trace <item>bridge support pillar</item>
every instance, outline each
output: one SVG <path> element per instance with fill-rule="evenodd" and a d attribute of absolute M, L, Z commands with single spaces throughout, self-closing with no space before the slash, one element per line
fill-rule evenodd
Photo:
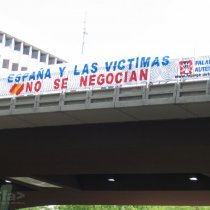
<path fill-rule="evenodd" d="M 0 191 L 0 210 L 9 210 L 9 206 L 11 198 L 12 186 L 12 184 L 5 184 L 1 186 Z"/>

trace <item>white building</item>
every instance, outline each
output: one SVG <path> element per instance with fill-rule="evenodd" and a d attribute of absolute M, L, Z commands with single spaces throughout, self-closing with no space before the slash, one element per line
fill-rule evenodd
<path fill-rule="evenodd" d="M 66 62 L 66 61 L 55 56 L 36 47 L 23 41 L 12 36 L 4 32 L 0 31 L 0 65 L 1 71 L 5 72 L 12 71 L 16 72 L 29 71 L 33 71 L 40 68 L 45 66 L 46 65 L 58 64 Z"/>

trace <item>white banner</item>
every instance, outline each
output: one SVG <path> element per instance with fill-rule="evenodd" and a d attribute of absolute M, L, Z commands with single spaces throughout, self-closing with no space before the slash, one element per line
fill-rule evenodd
<path fill-rule="evenodd" d="M 75 65 L 68 63 L 47 66 L 47 67 L 32 71 L 17 73 L 14 72 L 0 73 L 0 97 L 9 97 L 22 95 L 41 94 L 55 92 L 76 91 L 111 87 L 122 86 L 128 86 L 145 85 L 157 83 L 172 82 L 179 82 L 184 80 L 205 79 L 210 78 L 210 56 L 194 58 L 170 59 L 168 55 L 163 57 L 138 57 L 113 61 L 107 61 L 103 63 L 94 62 L 90 64 Z"/>

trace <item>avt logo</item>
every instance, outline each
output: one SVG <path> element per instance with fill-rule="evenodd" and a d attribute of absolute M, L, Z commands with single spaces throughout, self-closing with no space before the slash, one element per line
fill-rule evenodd
<path fill-rule="evenodd" d="M 192 74 L 193 68 L 193 60 L 188 60 L 184 61 L 180 61 L 179 64 L 180 75 L 187 74 Z"/>

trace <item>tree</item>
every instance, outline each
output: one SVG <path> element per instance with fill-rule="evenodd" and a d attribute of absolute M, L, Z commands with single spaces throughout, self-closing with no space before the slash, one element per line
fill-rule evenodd
<path fill-rule="evenodd" d="M 141 206 L 123 205 L 60 205 L 58 206 L 50 207 L 46 206 L 29 208 L 21 209 L 22 210 L 210 210 L 210 207 L 198 206 Z"/>

